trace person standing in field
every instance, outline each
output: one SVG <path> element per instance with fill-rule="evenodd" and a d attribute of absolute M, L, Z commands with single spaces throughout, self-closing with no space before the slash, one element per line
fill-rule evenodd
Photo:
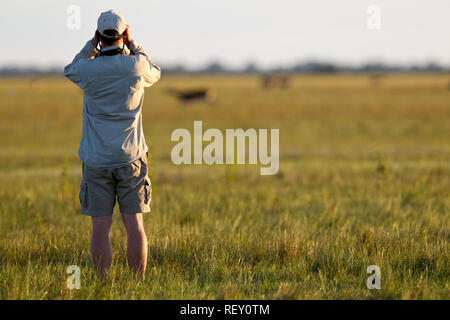
<path fill-rule="evenodd" d="M 142 128 L 142 109 L 144 97 L 144 88 L 151 86 L 159 80 L 161 73 L 160 68 L 153 63 L 138 44 L 130 36 L 129 26 L 125 22 L 123 15 L 115 11 L 102 12 L 98 20 L 96 34 L 64 69 L 64 75 L 84 91 L 82 136 L 78 153 L 82 163 L 82 179 L 79 196 L 81 205 L 81 214 L 92 217 L 91 254 L 96 271 L 102 275 L 108 274 L 112 260 L 112 249 L 109 235 L 112 222 L 112 216 L 117 197 L 122 218 L 127 234 L 127 255 L 128 265 L 134 274 L 144 275 L 147 261 L 147 240 L 144 228 L 142 214 L 150 211 L 151 191 L 151 184 L 148 174 L 148 150 Z"/>

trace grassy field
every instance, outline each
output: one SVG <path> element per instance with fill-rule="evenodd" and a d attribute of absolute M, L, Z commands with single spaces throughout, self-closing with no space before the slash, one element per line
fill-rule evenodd
<path fill-rule="evenodd" d="M 114 257 L 111 279 L 96 280 L 89 254 L 90 219 L 81 215 L 78 194 L 81 177 L 81 163 L 76 155 L 81 134 L 82 91 L 64 78 L 0 80 L 0 299 L 298 299 L 450 299 L 449 289 L 450 121 L 449 75 L 390 75 L 382 79 L 379 87 L 373 88 L 367 75 L 296 76 L 288 89 L 261 90 L 259 78 L 251 76 L 166 76 L 146 93 L 143 121 L 145 134 L 150 147 L 153 190 L 152 212 L 144 217 L 150 248 L 146 279 L 141 281 L 130 279 L 125 256 L 125 231 L 116 210 L 112 234 Z M 259 165 L 173 165 L 170 159 L 172 131 L 177 128 L 193 129 L 193 120 L 203 120 L 203 128 L 280 128 L 280 172 L 274 176 L 259 176 Z M 180 88 L 211 86 L 218 92 L 215 106 L 197 105 L 183 107 L 165 92 L 168 86 Z M 81 269 L 81 290 L 67 290 L 66 267 L 77 264 Z M 368 265 L 378 265 L 381 270 L 381 290 L 367 290 Z"/>

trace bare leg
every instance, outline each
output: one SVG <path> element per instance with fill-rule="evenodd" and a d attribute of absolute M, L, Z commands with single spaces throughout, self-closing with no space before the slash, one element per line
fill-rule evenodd
<path fill-rule="evenodd" d="M 146 268 L 147 258 L 147 240 L 143 224 L 143 217 L 141 212 L 137 214 L 122 214 L 122 220 L 126 229 L 128 238 L 127 247 L 127 253 L 128 265 L 135 275 L 139 275 L 144 276 Z"/>
<path fill-rule="evenodd" d="M 91 252 L 94 265 L 98 275 L 103 276 L 108 274 L 111 265 L 112 259 L 112 249 L 109 235 L 111 227 L 112 221 L 112 215 L 104 216 L 92 217 L 92 221 L 93 225 L 91 241 Z"/>

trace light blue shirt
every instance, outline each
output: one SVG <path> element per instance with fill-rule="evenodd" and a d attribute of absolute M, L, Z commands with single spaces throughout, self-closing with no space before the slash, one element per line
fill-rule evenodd
<path fill-rule="evenodd" d="M 88 166 L 96 168 L 109 168 L 123 166 L 143 156 L 148 150 L 142 128 L 142 109 L 144 98 L 144 88 L 149 87 L 160 79 L 161 71 L 146 55 L 141 47 L 131 40 L 130 45 L 131 52 L 125 48 L 123 54 L 95 56 L 99 52 L 89 40 L 85 46 L 75 57 L 71 64 L 65 67 L 64 75 L 78 86 L 84 90 L 83 109 L 83 123 L 82 136 L 78 152 L 80 159 Z M 101 52 L 117 49 L 118 47 L 102 48 Z"/>

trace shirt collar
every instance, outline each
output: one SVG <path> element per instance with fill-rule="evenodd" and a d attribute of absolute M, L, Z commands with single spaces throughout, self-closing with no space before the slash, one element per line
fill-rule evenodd
<path fill-rule="evenodd" d="M 113 45 L 115 46 L 110 46 L 102 48 L 100 51 L 101 52 L 103 52 L 117 49 L 121 49 L 121 47 L 117 46 Z"/>

